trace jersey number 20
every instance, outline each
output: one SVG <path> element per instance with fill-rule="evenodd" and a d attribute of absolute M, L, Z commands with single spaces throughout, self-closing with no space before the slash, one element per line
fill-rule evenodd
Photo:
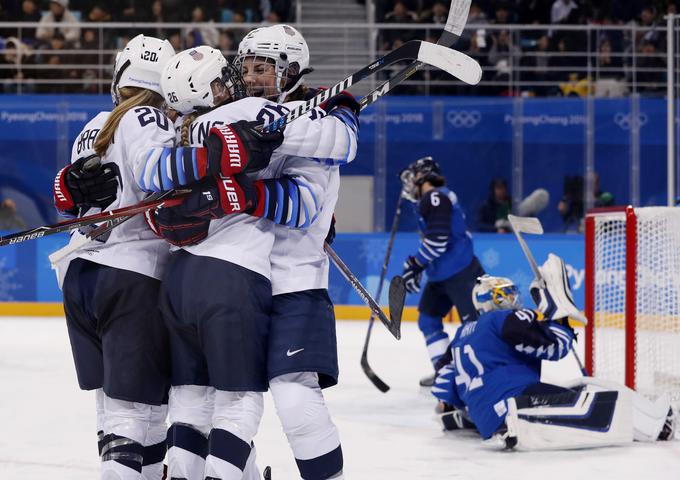
<path fill-rule="evenodd" d="M 467 356 L 469 360 L 477 371 L 476 376 L 472 377 L 468 374 L 463 365 L 460 346 L 454 349 L 454 355 L 456 367 L 458 374 L 455 378 L 456 385 L 464 384 L 466 389 L 469 392 L 484 385 L 481 377 L 484 373 L 484 368 L 477 358 L 473 349 L 470 345 L 465 345 L 463 348 L 463 354 Z"/>

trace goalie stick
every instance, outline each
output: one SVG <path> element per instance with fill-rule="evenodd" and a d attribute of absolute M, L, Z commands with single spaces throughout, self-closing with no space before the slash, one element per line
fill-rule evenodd
<path fill-rule="evenodd" d="M 383 380 L 379 378 L 369 364 L 367 356 L 369 342 L 371 337 L 372 329 L 375 318 L 375 314 L 371 314 L 365 339 L 360 362 L 363 371 L 370 381 L 383 393 L 387 392 L 390 388 Z M 379 302 L 382 292 L 382 290 L 397 229 L 401 212 L 401 205 L 403 198 L 400 193 L 392 223 L 385 256 L 377 288 L 376 297 Z M 402 319 L 400 314 L 399 319 Z"/>
<path fill-rule="evenodd" d="M 547 287 L 535 259 L 528 246 L 520 234 L 524 233 L 540 235 L 544 233 L 542 225 L 539 219 L 535 217 L 520 217 L 513 215 L 508 215 L 508 219 L 521 248 L 527 259 L 538 283 L 541 288 Z M 572 342 L 571 350 L 580 370 L 584 376 L 588 375 L 581 360 L 576 351 Z M 587 319 L 584 317 L 576 319 L 585 324 L 587 323 Z"/>
<path fill-rule="evenodd" d="M 373 315 L 377 316 L 390 332 L 398 341 L 401 338 L 400 323 L 399 319 L 388 319 L 378 304 L 357 278 L 335 252 L 328 243 L 324 243 L 324 249 L 338 269 L 345 278 L 352 286 L 362 299 L 369 307 Z"/>

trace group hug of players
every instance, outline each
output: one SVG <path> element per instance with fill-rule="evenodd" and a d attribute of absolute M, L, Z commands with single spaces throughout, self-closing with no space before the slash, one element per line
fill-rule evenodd
<path fill-rule="evenodd" d="M 439 165 L 428 156 L 413 163 L 401 173 L 402 196 L 416 203 L 422 236 L 419 250 L 404 263 L 404 278 L 407 290 L 412 293 L 418 292 L 423 271 L 429 276 L 419 303 L 419 327 L 425 338 L 429 355 L 436 373 L 432 381 L 422 380 L 421 385 L 432 384 L 432 393 L 438 401 L 436 410 L 446 430 L 473 428 L 492 446 L 527 450 L 581 448 L 621 444 L 636 441 L 670 440 L 674 437 L 675 416 L 667 393 L 652 401 L 622 385 L 587 376 L 557 385 L 541 382 L 541 361 L 558 361 L 570 353 L 576 336 L 568 320 L 580 316 L 573 301 L 564 261 L 553 253 L 540 268 L 546 286 L 533 282 L 529 291 L 537 307 L 533 309 L 521 305 L 518 289 L 510 279 L 486 274 L 473 252 L 471 237 L 466 228 L 464 214 L 455 194 L 447 188 Z M 462 323 L 451 342 L 443 327 L 442 319 L 455 304 Z"/>
<path fill-rule="evenodd" d="M 55 205 L 65 215 L 78 216 L 135 204 L 152 194 L 182 190 L 185 201 L 170 208 L 160 208 L 121 223 L 103 238 L 97 237 L 58 262 L 56 268 L 63 295 L 68 331 L 80 388 L 95 391 L 102 479 L 161 479 L 167 454 L 167 479 L 260 479 L 253 442 L 263 411 L 263 392 L 269 391 L 303 479 L 343 479 L 343 458 L 339 435 L 326 406 L 321 389 L 337 384 L 338 370 L 334 309 L 327 293 L 328 263 L 323 241 L 333 241 L 332 217 L 339 189 L 339 165 L 351 162 L 356 155 L 359 107 L 352 95 L 342 93 L 282 129 L 264 132 L 254 127 L 274 121 L 315 93 L 302 82 L 309 69 L 309 48 L 299 32 L 286 24 L 255 29 L 243 39 L 234 62 L 228 62 L 219 50 L 206 45 L 176 53 L 167 40 L 138 35 L 116 56 L 112 86 L 113 109 L 96 115 L 74 141 L 71 162 L 57 174 L 54 186 Z M 74 231 L 70 242 L 75 247 L 89 231 Z"/>

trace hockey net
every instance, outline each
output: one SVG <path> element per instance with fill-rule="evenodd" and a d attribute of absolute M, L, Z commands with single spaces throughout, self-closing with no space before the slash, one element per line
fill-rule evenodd
<path fill-rule="evenodd" d="M 646 395 L 655 396 L 668 392 L 672 396 L 674 404 L 680 404 L 680 208 L 664 207 L 651 207 L 641 208 L 623 207 L 611 209 L 595 209 L 586 215 L 586 314 L 590 321 L 586 331 L 586 369 L 593 375 L 623 383 Z"/>

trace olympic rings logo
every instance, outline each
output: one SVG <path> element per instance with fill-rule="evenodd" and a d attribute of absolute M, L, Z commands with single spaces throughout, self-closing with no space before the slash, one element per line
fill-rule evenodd
<path fill-rule="evenodd" d="M 447 121 L 455 128 L 472 128 L 480 123 L 482 116 L 480 112 L 476 110 L 469 111 L 463 110 L 451 110 L 446 113 Z"/>
<path fill-rule="evenodd" d="M 628 113 L 623 113 L 619 112 L 614 115 L 614 123 L 618 126 L 623 130 L 629 130 L 633 127 L 634 119 L 632 114 Z M 644 113 L 639 113 L 637 120 L 637 128 L 641 127 L 648 123 L 648 115 Z"/>

